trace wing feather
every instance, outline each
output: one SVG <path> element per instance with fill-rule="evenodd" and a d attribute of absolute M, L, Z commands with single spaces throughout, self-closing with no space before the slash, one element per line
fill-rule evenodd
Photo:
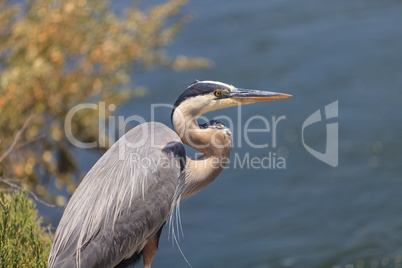
<path fill-rule="evenodd" d="M 141 251 L 147 240 L 162 227 L 173 207 L 182 185 L 181 177 L 185 163 L 185 151 L 180 139 L 177 134 L 163 124 L 157 123 L 145 123 L 133 129 L 127 133 L 107 151 L 88 173 L 78 187 L 67 206 L 56 232 L 47 267 L 112 267 L 136 253 Z"/>

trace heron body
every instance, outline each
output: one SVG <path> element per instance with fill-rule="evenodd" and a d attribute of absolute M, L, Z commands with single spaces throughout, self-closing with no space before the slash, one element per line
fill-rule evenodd
<path fill-rule="evenodd" d="M 190 196 L 203 189 L 218 176 L 224 167 L 230 154 L 232 133 L 221 123 L 214 119 L 203 125 L 198 124 L 197 118 L 207 112 L 236 105 L 289 97 L 290 95 L 270 92 L 238 89 L 224 83 L 209 81 L 197 81 L 189 86 L 178 99 L 172 112 L 172 121 L 176 132 L 161 123 L 153 122 L 142 124 L 132 129 L 119 139 L 98 161 L 87 174 L 77 188 L 66 207 L 56 232 L 47 267 L 128 267 L 143 257 L 144 267 L 150 267 L 153 258 L 158 245 L 159 237 L 168 217 L 179 200 Z M 193 160 L 187 157 L 183 143 L 188 145 L 203 153 L 202 157 Z"/>

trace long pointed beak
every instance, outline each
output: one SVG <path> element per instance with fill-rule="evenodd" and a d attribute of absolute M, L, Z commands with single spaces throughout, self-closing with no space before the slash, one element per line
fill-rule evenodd
<path fill-rule="evenodd" d="M 256 90 L 252 90 L 236 88 L 230 93 L 232 94 L 228 97 L 238 102 L 240 104 L 249 104 L 257 102 L 269 101 L 283 99 L 291 97 L 292 95 L 281 93 L 265 91 Z"/>

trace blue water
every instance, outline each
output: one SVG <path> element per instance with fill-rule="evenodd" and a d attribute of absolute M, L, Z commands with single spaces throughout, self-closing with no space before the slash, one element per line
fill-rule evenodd
<path fill-rule="evenodd" d="M 286 157 L 286 169 L 261 169 L 230 167 L 210 186 L 180 205 L 184 237 L 179 240 L 182 251 L 193 267 L 402 267 L 402 14 L 402 1 L 344 1 L 291 1 L 287 0 L 219 1 L 205 0 L 189 2 L 182 11 L 195 15 L 195 19 L 185 27 L 167 51 L 169 55 L 203 56 L 212 60 L 214 64 L 211 69 L 177 72 L 158 68 L 149 73 L 132 76 L 134 82 L 148 86 L 149 92 L 145 98 L 134 99 L 119 108 L 118 115 L 129 116 L 135 114 L 150 120 L 150 104 L 155 103 L 173 103 L 186 86 L 195 80 L 219 80 L 240 87 L 284 92 L 294 95 L 290 99 L 251 105 L 242 107 L 242 124 L 253 115 L 262 115 L 272 122 L 271 117 L 287 116 L 278 124 L 276 149 L 272 147 L 272 133 L 251 133 L 250 138 L 255 144 L 270 143 L 268 148 L 256 149 L 246 144 L 243 135 L 241 147 L 237 141 L 239 133 L 235 124 L 235 141 L 231 162 L 236 154 L 262 158 L 270 152 Z M 311 114 L 338 100 L 339 117 L 311 125 L 305 132 L 305 142 L 313 148 L 324 153 L 326 140 L 326 123 L 339 123 L 339 165 L 333 168 L 313 157 L 303 146 L 301 136 L 302 124 Z M 189 267 L 177 247 L 168 241 L 167 228 L 163 233 L 153 267 Z M 238 122 L 237 108 L 229 108 L 206 116 L 226 115 Z M 170 111 L 158 109 L 155 119 L 170 126 Z M 92 156 L 82 165 L 87 170 L 99 156 Z M 61 212 L 53 210 L 46 213 L 54 216 L 56 225 Z M 253 127 L 261 127 L 261 122 L 255 121 Z"/>

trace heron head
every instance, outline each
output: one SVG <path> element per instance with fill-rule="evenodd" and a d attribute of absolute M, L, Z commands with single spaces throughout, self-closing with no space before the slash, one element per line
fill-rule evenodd
<path fill-rule="evenodd" d="M 196 81 L 189 86 L 179 97 L 175 103 L 172 113 L 172 118 L 176 109 L 180 109 L 181 113 L 195 116 L 199 116 L 208 112 L 233 106 L 238 105 L 243 105 L 258 102 L 276 100 L 291 97 L 291 95 L 287 94 L 265 91 L 242 89 L 221 82 L 211 81 Z"/>

